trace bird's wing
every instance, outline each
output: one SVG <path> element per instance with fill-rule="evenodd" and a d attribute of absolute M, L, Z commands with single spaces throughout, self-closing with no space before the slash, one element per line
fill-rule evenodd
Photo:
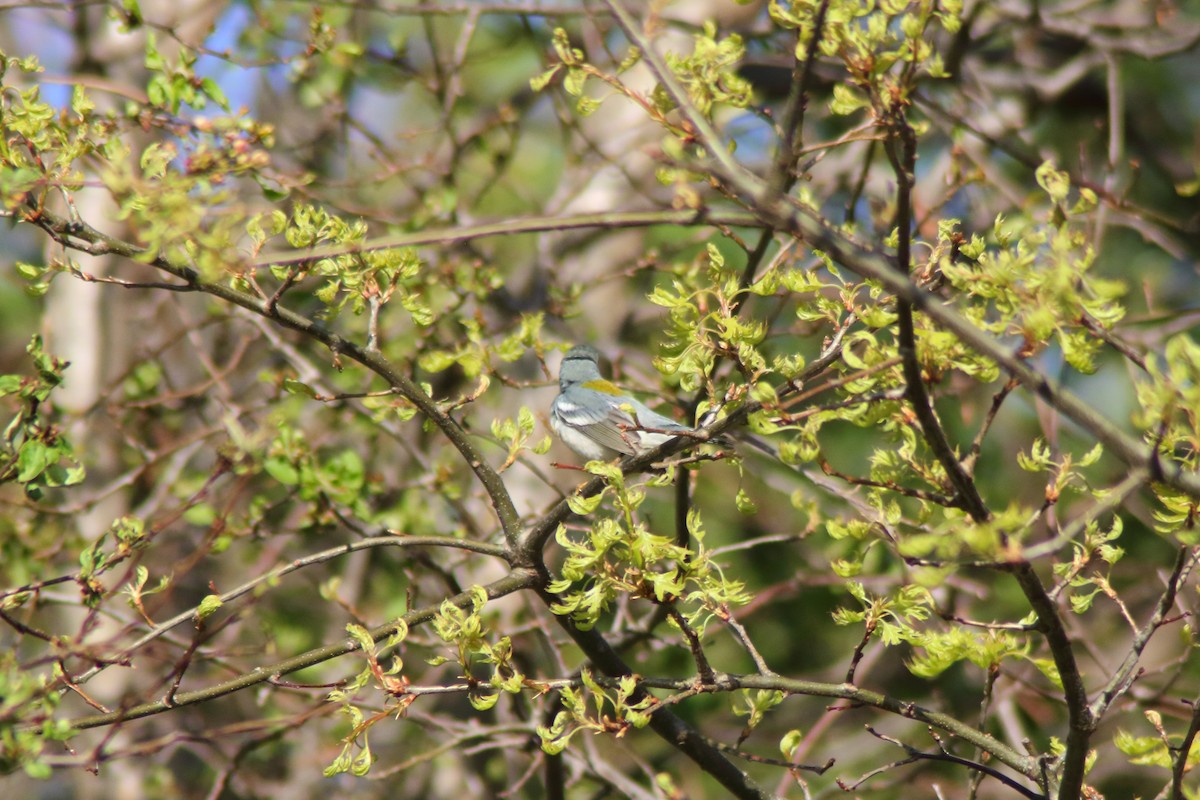
<path fill-rule="evenodd" d="M 693 430 L 654 411 L 636 399 L 628 396 L 615 396 L 609 392 L 579 386 L 559 397 L 555 405 L 560 420 L 603 446 L 626 455 L 635 455 L 657 446 L 674 437 L 668 431 L 686 431 Z"/>
<path fill-rule="evenodd" d="M 669 431 L 686 431 L 690 429 L 653 411 L 635 399 L 623 396 L 619 405 L 609 405 L 604 423 L 595 423 L 595 432 L 588 431 L 589 435 L 609 448 L 630 455 L 638 455 L 675 437 Z"/>
<path fill-rule="evenodd" d="M 554 410 L 561 422 L 584 434 L 602 446 L 623 454 L 632 455 L 638 452 L 638 434 L 632 429 L 637 426 L 632 417 L 614 404 L 612 397 L 592 390 L 578 388 L 559 397 L 556 401 Z M 593 397 L 583 397 L 575 392 L 591 392 Z"/>
<path fill-rule="evenodd" d="M 631 408 L 636 421 L 632 418 L 628 421 L 642 429 L 648 429 L 662 431 L 688 431 L 692 429 L 654 411 L 639 401 L 633 398 L 627 398 L 626 404 Z"/>

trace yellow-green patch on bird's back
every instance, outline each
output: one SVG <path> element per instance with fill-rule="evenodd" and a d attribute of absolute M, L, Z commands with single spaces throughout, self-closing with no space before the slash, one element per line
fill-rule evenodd
<path fill-rule="evenodd" d="M 599 379 L 601 380 L 592 380 L 582 383 L 582 387 L 603 393 L 615 396 L 620 396 L 626 394 L 618 386 L 607 380 Z"/>

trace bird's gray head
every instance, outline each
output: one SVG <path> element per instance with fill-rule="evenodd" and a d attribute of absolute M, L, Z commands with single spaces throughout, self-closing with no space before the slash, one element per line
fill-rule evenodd
<path fill-rule="evenodd" d="M 590 345 L 580 345 L 573 348 L 566 353 L 560 365 L 560 388 L 564 388 L 569 385 L 599 378 L 599 366 L 600 352 Z"/>

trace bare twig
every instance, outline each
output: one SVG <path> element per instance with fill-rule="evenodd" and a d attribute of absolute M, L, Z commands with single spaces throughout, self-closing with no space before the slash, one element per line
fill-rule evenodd
<path fill-rule="evenodd" d="M 78 730 L 117 725 L 123 722 L 159 714 L 172 709 L 215 699 L 328 660 L 359 650 L 357 641 L 348 639 L 336 644 L 314 649 L 273 664 L 258 667 L 247 673 L 206 688 L 177 694 L 170 705 L 162 701 L 145 703 L 103 714 L 69 719 L 71 727 Z M 437 614 L 442 606 L 441 602 L 408 612 L 397 621 L 376 627 L 368 632 L 376 642 L 383 641 L 394 634 L 401 625 L 413 627 L 428 621 Z M 488 595 L 492 599 L 530 588 L 537 582 L 537 576 L 530 571 L 518 570 L 484 587 Z M 459 607 L 469 607 L 476 596 L 470 591 L 447 598 L 443 601 Z"/>
<path fill-rule="evenodd" d="M 833 684 L 798 680 L 776 675 L 734 675 L 722 674 L 714 685 L 705 686 L 688 680 L 662 680 L 647 678 L 640 681 L 645 687 L 681 691 L 723 692 L 744 689 L 782 690 L 785 694 L 843 699 L 855 704 L 876 708 L 936 728 L 971 744 L 990 754 L 1002 763 L 1032 780 L 1036 780 L 1039 773 L 1038 759 L 1021 753 L 992 736 L 963 722 L 956 717 L 929 709 L 879 693 L 842 683 Z"/>
<path fill-rule="evenodd" d="M 440 547 L 470 551 L 501 558 L 505 555 L 502 547 L 488 543 L 453 537 L 426 537 L 394 535 L 364 539 L 299 558 L 260 575 L 236 588 L 219 595 L 220 602 L 224 605 L 245 595 L 262 585 L 272 583 L 293 572 L 313 565 L 327 562 L 353 552 L 381 547 Z M 163 622 L 125 648 L 122 659 L 126 659 L 141 648 L 178 626 L 194 619 L 199 606 L 188 609 Z M 94 666 L 76 678 L 76 683 L 83 684 L 103 670 L 104 666 Z"/>
<path fill-rule="evenodd" d="M 772 675 L 776 674 L 766 663 L 764 658 L 752 642 L 746 629 L 736 618 L 728 606 L 722 605 L 717 615 L 729 626 L 735 637 L 750 656 L 760 675 Z"/>
<path fill-rule="evenodd" d="M 876 627 L 876 623 L 873 618 L 869 618 L 865 627 L 862 639 L 855 647 L 846 674 L 845 683 L 849 685 L 855 685 L 856 673 L 859 665 L 862 660 L 865 649 L 869 643 Z"/>
<path fill-rule="evenodd" d="M 1191 702 L 1192 710 L 1187 730 L 1174 756 L 1172 764 L 1171 800 L 1185 800 L 1185 795 L 1183 787 L 1183 779 L 1188 770 L 1188 759 L 1193 745 L 1200 730 L 1200 698 L 1196 698 Z"/>
<path fill-rule="evenodd" d="M 1173 605 L 1179 588 L 1196 562 L 1196 550 L 1182 546 L 1178 551 L 1176 561 L 1153 615 L 1141 629 L 1137 630 L 1126 657 L 1092 704 L 1090 710 L 1091 715 L 1096 722 L 1100 721 L 1115 700 L 1127 691 L 1135 678 L 1139 659 L 1152 637 L 1165 623 Z"/>
<path fill-rule="evenodd" d="M 704 226 L 717 225 L 761 227 L 754 215 L 738 211 L 711 213 L 700 211 L 650 211 L 646 212 L 621 212 L 567 216 L 529 217 L 499 222 L 467 225 L 370 238 L 361 242 L 329 245 L 301 250 L 266 252 L 254 259 L 253 266 L 260 268 L 321 259 L 356 253 L 439 244 L 454 244 L 481 238 L 513 235 L 519 233 L 554 232 L 582 229 L 625 229 L 662 225 Z"/>
<path fill-rule="evenodd" d="M 938 761 L 960 765 L 992 777 L 1030 800 L 1046 800 L 1046 795 L 1023 786 L 1008 776 L 983 763 L 953 755 L 942 746 L 939 752 L 933 753 L 922 751 L 892 737 L 881 733 L 870 726 L 866 726 L 867 731 L 877 738 L 900 747 L 910 755 L 907 759 L 871 772 L 853 786 L 844 788 L 853 789 L 865 781 L 866 777 L 874 776 L 884 770 L 919 761 Z M 939 747 L 942 743 L 938 739 Z"/>
<path fill-rule="evenodd" d="M 776 156 L 776 167 L 773 183 L 777 183 L 775 190 L 785 194 L 797 180 L 796 168 L 803 143 L 803 122 L 807 104 L 807 96 L 811 81 L 812 68 L 819 52 L 819 45 L 823 35 L 829 0 L 823 0 L 817 10 L 803 61 L 798 59 L 793 64 L 792 80 L 783 114 L 782 135 Z"/>
<path fill-rule="evenodd" d="M 668 610 L 668 617 L 675 622 L 687 642 L 694 661 L 696 665 L 699 678 L 703 683 L 712 683 L 715 679 L 715 675 L 704 651 L 700 638 L 678 609 L 673 606 Z"/>
<path fill-rule="evenodd" d="M 967 457 L 963 459 L 963 467 L 969 474 L 973 474 L 974 467 L 982 448 L 982 444 L 996 417 L 1003 402 L 1013 390 L 1019 385 L 1016 380 L 1010 378 L 1000 390 L 993 396 L 993 400 L 988 412 L 975 437 L 969 450 Z"/>

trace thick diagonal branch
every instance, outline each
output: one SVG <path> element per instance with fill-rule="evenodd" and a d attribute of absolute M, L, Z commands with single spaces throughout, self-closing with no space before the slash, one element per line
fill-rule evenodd
<path fill-rule="evenodd" d="M 295 330 L 321 343 L 334 353 L 357 362 L 384 379 L 393 390 L 411 402 L 436 425 L 458 451 L 483 486 L 496 513 L 509 546 L 515 549 L 520 527 L 520 517 L 500 476 L 487 462 L 467 433 L 426 393 L 377 350 L 370 350 L 344 338 L 326 326 L 274 302 L 204 278 L 195 270 L 164 255 L 150 253 L 143 248 L 107 235 L 84 223 L 70 221 L 45 210 L 30 213 L 28 221 L 42 228 L 56 241 L 67 247 L 98 254 L 113 254 L 146 263 L 177 278 L 193 289 L 246 309 L 285 327 Z"/>
<path fill-rule="evenodd" d="M 905 393 L 921 427 L 926 442 L 945 471 L 956 492 L 956 499 L 977 523 L 985 521 L 990 515 L 974 481 L 962 464 L 950 443 L 935 411 L 924 381 L 916 344 L 913 303 L 900 297 L 897 305 L 898 347 L 905 379 Z M 897 111 L 888 123 L 891 133 L 885 148 L 897 179 L 897 206 L 895 224 L 898 234 L 896 271 L 908 279 L 911 270 L 912 194 L 916 155 L 915 134 L 901 111 Z"/>

